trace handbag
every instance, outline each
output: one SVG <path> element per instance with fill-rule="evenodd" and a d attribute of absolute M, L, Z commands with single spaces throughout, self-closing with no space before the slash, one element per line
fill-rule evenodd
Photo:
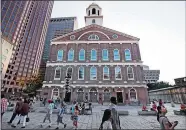
<path fill-rule="evenodd" d="M 26 122 L 29 122 L 30 120 L 28 116 L 26 118 Z"/>

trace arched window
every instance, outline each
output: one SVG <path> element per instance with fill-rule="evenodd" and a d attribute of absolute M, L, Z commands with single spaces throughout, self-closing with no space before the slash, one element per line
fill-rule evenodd
<path fill-rule="evenodd" d="M 55 75 L 54 79 L 56 80 L 60 80 L 60 79 L 61 75 L 60 77 L 61 72 L 61 68 L 59 67 L 58 66 L 55 70 Z"/>
<path fill-rule="evenodd" d="M 92 49 L 91 52 L 91 61 L 96 61 L 97 59 L 97 51 L 94 49 Z"/>
<path fill-rule="evenodd" d="M 90 80 L 96 80 L 97 78 L 97 68 L 93 66 L 93 67 L 90 68 Z"/>
<path fill-rule="evenodd" d="M 118 49 L 114 49 L 113 53 L 114 57 L 114 61 L 119 61 L 120 60 L 120 56 L 119 51 Z"/>
<path fill-rule="evenodd" d="M 63 59 L 63 50 L 58 50 L 57 57 L 57 61 L 62 61 Z"/>
<path fill-rule="evenodd" d="M 103 78 L 104 80 L 108 80 L 109 78 L 109 69 L 106 65 L 103 69 Z"/>
<path fill-rule="evenodd" d="M 97 35 L 93 34 L 91 34 L 88 38 L 88 40 L 99 40 L 99 37 Z"/>
<path fill-rule="evenodd" d="M 79 67 L 78 76 L 79 81 L 80 80 L 84 80 L 84 67 Z"/>
<path fill-rule="evenodd" d="M 92 10 L 92 14 L 96 14 L 96 9 L 94 7 Z"/>
<path fill-rule="evenodd" d="M 102 60 L 104 61 L 108 61 L 109 60 L 108 55 L 108 50 L 107 49 L 103 49 L 102 52 Z"/>
<path fill-rule="evenodd" d="M 128 80 L 134 80 L 134 74 L 133 69 L 130 65 L 127 69 Z"/>
<path fill-rule="evenodd" d="M 130 92 L 130 99 L 132 100 L 136 100 L 137 98 L 137 94 L 135 90 L 133 89 L 131 89 Z"/>
<path fill-rule="evenodd" d="M 97 92 L 97 89 L 96 88 L 92 88 L 91 87 L 90 92 Z"/>
<path fill-rule="evenodd" d="M 52 91 L 52 98 L 55 98 L 59 96 L 59 89 L 58 88 L 54 88 Z"/>
<path fill-rule="evenodd" d="M 84 92 L 82 88 L 80 88 L 76 91 L 79 92 Z"/>
<path fill-rule="evenodd" d="M 130 61 L 131 59 L 131 54 L 129 49 L 125 49 L 125 59 L 126 61 Z"/>
<path fill-rule="evenodd" d="M 122 69 L 118 66 L 116 67 L 115 68 L 115 79 L 118 80 L 122 79 L 121 70 Z"/>
<path fill-rule="evenodd" d="M 68 61 L 73 61 L 74 59 L 74 50 L 72 49 L 70 49 L 68 53 Z"/>
<path fill-rule="evenodd" d="M 93 18 L 92 23 L 95 24 L 95 19 L 94 20 Z"/>
<path fill-rule="evenodd" d="M 72 80 L 72 74 L 73 70 L 72 67 L 68 67 L 66 72 L 66 76 L 68 73 L 71 77 Z"/>
<path fill-rule="evenodd" d="M 89 9 L 88 15 L 90 16 L 90 11 Z"/>
<path fill-rule="evenodd" d="M 84 61 L 85 59 L 85 50 L 83 49 L 82 48 L 79 52 L 79 59 L 80 61 Z"/>
<path fill-rule="evenodd" d="M 105 93 L 109 93 L 109 90 L 107 89 L 104 90 Z"/>

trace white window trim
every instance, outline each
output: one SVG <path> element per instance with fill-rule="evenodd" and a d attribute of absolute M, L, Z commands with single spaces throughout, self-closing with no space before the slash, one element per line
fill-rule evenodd
<path fill-rule="evenodd" d="M 72 81 L 73 73 L 73 68 L 70 66 L 69 66 L 66 71 L 66 75 L 64 76 L 67 76 L 68 69 L 71 68 L 72 68 L 72 72 L 71 79 Z"/>
<path fill-rule="evenodd" d="M 79 61 L 85 61 L 85 56 L 86 58 L 85 54 L 85 50 L 84 49 L 80 49 L 79 54 Z M 84 60 L 80 59 L 80 52 L 83 51 L 84 55 L 84 59 L 82 59 Z"/>
<path fill-rule="evenodd" d="M 78 69 L 78 80 L 85 80 L 84 79 L 84 77 L 85 73 L 84 75 L 85 70 L 84 72 L 84 67 L 82 66 L 80 66 Z M 83 78 L 81 79 L 79 77 L 79 71 L 81 67 L 83 68 Z"/>
<path fill-rule="evenodd" d="M 117 66 L 115 68 L 115 80 L 122 80 L 122 74 L 121 67 Z M 116 68 L 119 67 L 120 69 L 121 74 L 121 78 L 116 78 Z"/>
<path fill-rule="evenodd" d="M 103 68 L 103 80 L 110 80 L 110 75 L 110 71 L 109 67 L 105 66 Z M 107 79 L 104 78 L 104 68 L 107 67 L 108 69 L 109 77 L 108 75 L 109 78 Z"/>
<path fill-rule="evenodd" d="M 132 61 L 132 57 L 130 49 L 125 49 L 124 52 L 125 57 L 125 61 Z M 126 57 L 126 52 L 125 54 L 126 50 L 129 50 L 130 54 L 130 60 L 127 60 Z"/>
<path fill-rule="evenodd" d="M 53 93 L 54 89 L 58 89 L 58 98 L 59 96 L 59 89 L 58 88 L 54 88 L 53 90 L 52 88 L 51 100 L 53 97 Z"/>
<path fill-rule="evenodd" d="M 136 100 L 138 100 L 138 96 L 137 91 L 135 88 L 130 88 L 132 89 L 129 89 L 129 99 L 131 100 L 130 90 L 131 90 L 134 89 L 136 93 Z"/>
<path fill-rule="evenodd" d="M 90 69 L 90 80 L 97 80 L 97 68 L 95 66 L 92 66 Z M 94 67 L 96 68 L 96 79 L 92 79 L 91 76 L 91 69 Z"/>
<path fill-rule="evenodd" d="M 61 69 L 60 67 L 56 67 L 58 68 L 55 68 L 55 71 L 54 80 L 60 80 L 61 76 Z M 59 68 L 60 68 L 59 71 L 60 69 L 60 78 L 55 78 L 56 76 L 56 70 Z"/>
<path fill-rule="evenodd" d="M 92 61 L 97 61 L 97 50 L 95 49 L 91 49 L 91 56 L 90 60 Z M 96 59 L 94 60 L 92 58 L 92 51 L 95 50 L 96 52 Z"/>
<path fill-rule="evenodd" d="M 102 61 L 109 61 L 108 49 L 103 49 L 102 52 Z M 107 54 L 108 60 L 104 60 L 103 57 L 104 57 L 103 54 L 104 50 L 107 50 Z"/>
<path fill-rule="evenodd" d="M 121 57 L 120 59 L 120 53 L 118 49 L 114 49 L 113 52 L 113 57 L 114 61 L 120 61 Z M 119 59 L 115 60 L 115 58 L 114 51 L 117 50 L 118 50 Z"/>
<path fill-rule="evenodd" d="M 67 61 L 74 61 L 74 50 L 71 48 L 68 52 L 68 57 Z M 73 53 L 73 59 L 71 60 L 69 60 L 69 54 L 72 49 Z"/>
<path fill-rule="evenodd" d="M 95 34 L 91 34 L 90 36 L 89 34 L 88 40 L 94 41 L 98 41 L 99 39 L 99 36 Z M 92 39 L 92 36 L 95 35 L 95 39 Z M 98 39 L 96 39 L 97 37 Z"/>
<path fill-rule="evenodd" d="M 127 68 L 127 74 L 128 80 L 134 80 L 134 72 L 133 67 L 129 66 Z M 128 69 L 129 67 L 133 69 L 132 70 L 133 78 L 129 78 L 128 75 Z"/>
<path fill-rule="evenodd" d="M 57 61 L 63 61 L 63 50 L 58 50 L 57 55 Z M 62 51 L 62 60 L 59 60 L 58 57 L 58 52 L 61 51 Z"/>

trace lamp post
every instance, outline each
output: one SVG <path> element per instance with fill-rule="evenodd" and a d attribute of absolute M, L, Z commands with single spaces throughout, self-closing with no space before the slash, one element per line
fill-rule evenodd
<path fill-rule="evenodd" d="M 65 99 L 64 99 L 66 102 L 68 94 L 70 91 L 70 87 L 69 83 L 70 85 L 71 74 L 69 73 L 68 72 L 66 76 L 65 77 L 66 82 L 65 80 L 65 87 L 64 85 L 65 89 Z"/>

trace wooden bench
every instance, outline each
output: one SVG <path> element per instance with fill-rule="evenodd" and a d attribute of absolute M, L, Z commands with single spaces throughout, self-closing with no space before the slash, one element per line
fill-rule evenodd
<path fill-rule="evenodd" d="M 157 112 L 155 111 L 138 111 L 138 115 L 147 116 L 156 116 L 157 114 Z"/>
<path fill-rule="evenodd" d="M 174 114 L 177 115 L 186 115 L 186 113 L 182 112 L 184 111 L 177 110 L 173 110 Z"/>
<path fill-rule="evenodd" d="M 129 115 L 129 112 L 127 111 L 118 111 L 119 116 L 122 115 L 120 116 Z"/>

